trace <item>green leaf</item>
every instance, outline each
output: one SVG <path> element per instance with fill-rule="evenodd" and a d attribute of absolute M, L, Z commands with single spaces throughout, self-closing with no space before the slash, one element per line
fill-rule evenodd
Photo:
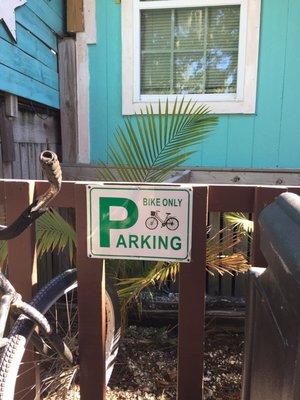
<path fill-rule="evenodd" d="M 75 243 L 75 232 L 72 226 L 57 212 L 53 210 L 51 210 L 44 214 L 37 220 L 36 225 L 37 251 L 40 258 L 45 252 L 57 250 L 56 251 L 60 252 L 67 248 L 68 249 L 69 257 L 72 264 L 74 255 Z"/>
<path fill-rule="evenodd" d="M 124 126 L 117 128 L 115 135 L 116 146 L 110 145 L 108 151 L 108 159 L 112 166 L 108 166 L 102 162 L 100 163 L 101 169 L 99 173 L 102 179 L 107 181 L 158 182 L 163 180 L 176 168 L 182 165 L 192 155 L 197 151 L 196 145 L 204 140 L 216 125 L 218 120 L 216 116 L 209 114 L 209 109 L 205 106 L 197 103 L 187 102 L 183 99 L 178 103 L 177 99 L 170 111 L 168 100 L 164 107 L 159 101 L 157 117 L 155 116 L 152 105 L 146 108 L 146 114 L 141 110 L 140 114 L 124 120 Z"/>

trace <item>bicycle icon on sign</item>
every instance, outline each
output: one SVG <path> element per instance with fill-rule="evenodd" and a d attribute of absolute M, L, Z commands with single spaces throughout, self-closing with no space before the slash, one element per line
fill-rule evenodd
<path fill-rule="evenodd" d="M 161 227 L 166 227 L 170 230 L 173 231 L 177 230 L 179 226 L 179 222 L 178 219 L 173 216 L 171 216 L 171 213 L 166 213 L 166 216 L 164 220 L 160 218 L 159 213 L 159 211 L 151 211 L 151 215 L 150 217 L 146 219 L 145 223 L 146 227 L 150 230 L 154 230 L 158 227 L 159 223 L 161 223 Z"/>

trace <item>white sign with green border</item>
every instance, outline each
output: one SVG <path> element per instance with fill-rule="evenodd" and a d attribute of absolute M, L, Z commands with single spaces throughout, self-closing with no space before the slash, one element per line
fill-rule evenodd
<path fill-rule="evenodd" d="M 123 184 L 125 185 L 96 184 L 87 186 L 88 256 L 94 258 L 159 260 L 189 262 L 191 251 L 192 217 L 192 207 L 193 191 L 191 186 L 183 185 L 164 185 L 154 186 L 144 185 L 136 186 Z"/>

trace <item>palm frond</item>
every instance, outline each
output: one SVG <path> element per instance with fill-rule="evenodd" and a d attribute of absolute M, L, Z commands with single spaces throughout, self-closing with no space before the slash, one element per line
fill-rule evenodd
<path fill-rule="evenodd" d="M 229 213 L 225 214 L 225 217 L 227 221 L 231 224 L 235 226 L 241 231 L 251 233 L 253 232 L 254 226 L 253 221 L 249 220 L 243 213 L 239 213 L 237 212 L 235 213 Z"/>
<path fill-rule="evenodd" d="M 57 250 L 56 251 L 60 252 L 67 248 L 71 264 L 74 256 L 75 242 L 75 232 L 73 228 L 57 211 L 52 210 L 43 215 L 37 220 L 36 227 L 37 249 L 38 255 L 42 256 L 45 252 Z"/>
<path fill-rule="evenodd" d="M 145 274 L 137 277 L 127 278 L 122 278 L 118 284 L 119 288 L 118 293 L 121 303 L 121 315 L 124 323 L 126 318 L 128 305 L 135 301 L 139 306 L 139 297 L 141 292 L 145 289 L 157 284 L 160 286 L 167 282 L 169 280 L 175 281 L 179 270 L 179 263 L 158 262 Z"/>
<path fill-rule="evenodd" d="M 206 269 L 211 274 L 218 273 L 222 275 L 228 273 L 232 275 L 235 273 L 244 273 L 248 271 L 250 266 L 246 258 L 240 251 L 233 254 L 226 254 L 230 251 L 242 241 L 244 237 L 243 232 L 233 235 L 232 228 L 226 227 L 212 237 L 207 241 L 206 256 Z M 126 315 L 126 310 L 129 304 L 134 301 L 139 302 L 140 293 L 145 289 L 155 285 L 161 286 L 169 280 L 175 281 L 179 270 L 179 263 L 157 262 L 151 269 L 141 276 L 121 279 L 118 284 L 119 288 L 118 293 L 121 300 L 121 308 L 123 319 Z M 216 235 L 221 236 L 221 239 L 216 240 Z"/>
<path fill-rule="evenodd" d="M 245 231 L 235 232 L 234 229 L 234 225 L 223 228 L 207 240 L 206 257 L 206 262 L 207 270 L 212 276 L 216 272 L 222 274 L 227 273 L 231 274 L 236 273 L 243 273 L 249 270 L 250 266 L 247 259 L 243 253 L 239 251 L 235 251 L 236 247 L 240 244 L 245 237 Z M 233 252 L 233 254 L 229 253 Z"/>
<path fill-rule="evenodd" d="M 115 136 L 116 145 L 108 147 L 108 159 L 111 167 L 101 161 L 99 174 L 102 180 L 111 181 L 152 182 L 161 182 L 177 167 L 183 164 L 197 150 L 195 146 L 203 141 L 216 125 L 218 120 L 216 116 L 209 114 L 209 108 L 190 101 L 186 103 L 183 98 L 178 104 L 176 100 L 170 113 L 168 100 L 164 107 L 159 103 L 158 112 L 156 116 L 151 105 L 146 108 L 146 113 L 142 111 L 130 119 L 125 119 L 124 126 L 119 126 L 116 131 Z"/>

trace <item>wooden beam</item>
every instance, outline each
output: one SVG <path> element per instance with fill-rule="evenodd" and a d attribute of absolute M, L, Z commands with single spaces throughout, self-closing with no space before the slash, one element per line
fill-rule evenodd
<path fill-rule="evenodd" d="M 204 183 L 210 185 L 222 184 L 235 185 L 238 187 L 240 185 L 263 185 L 300 186 L 300 169 L 279 169 L 275 170 L 265 169 L 256 170 L 234 169 L 225 169 L 221 170 L 211 169 L 206 169 L 200 170 L 196 168 L 190 167 L 191 173 L 189 183 Z M 72 179 L 77 179 L 78 176 L 85 180 L 90 180 L 97 179 L 99 166 L 94 166 L 86 164 L 70 164 L 65 167 L 65 177 Z M 178 169 L 177 172 L 182 172 L 182 169 Z"/>
<path fill-rule="evenodd" d="M 12 118 L 8 118 L 6 115 L 5 104 L 1 104 L 0 107 L 0 130 L 2 146 L 2 161 L 5 163 L 12 162 L 15 160 L 14 141 L 14 122 Z"/>
<path fill-rule="evenodd" d="M 62 150 L 62 161 L 68 163 L 72 162 L 76 163 L 78 151 L 78 130 L 77 107 L 77 79 L 76 56 L 76 44 L 73 38 L 68 37 L 60 41 L 59 46 L 59 62 L 60 84 L 61 124 Z"/>
<path fill-rule="evenodd" d="M 84 9 L 83 0 L 67 0 L 67 31 L 71 33 L 83 32 L 84 30 Z"/>
<path fill-rule="evenodd" d="M 180 292 L 179 296 L 178 359 L 178 389 L 177 400 L 203 400 L 203 391 L 202 384 L 203 380 L 204 358 L 204 336 L 205 314 L 205 287 L 206 265 L 206 235 L 208 191 L 208 187 L 193 187 L 193 218 L 192 225 L 193 235 L 192 239 L 191 260 L 190 264 L 180 264 L 179 285 Z"/>
<path fill-rule="evenodd" d="M 106 328 L 105 301 L 105 277 L 104 260 L 92 259 L 87 256 L 87 221 L 86 188 L 84 184 L 80 185 L 75 186 L 76 222 L 77 260 L 78 293 L 79 327 L 80 378 L 80 396 L 81 400 L 105 400 L 106 383 L 105 382 L 105 335 Z"/>
<path fill-rule="evenodd" d="M 37 281 L 37 260 L 35 242 L 35 229 L 34 225 L 27 229 L 19 236 L 8 242 L 8 276 L 16 291 L 20 293 L 25 301 L 30 301 L 36 289 Z M 34 181 L 24 181 L 14 182 L 8 181 L 5 185 L 7 224 L 12 223 L 21 212 L 33 201 L 34 191 Z M 35 390 L 27 391 L 26 397 L 23 390 L 26 388 L 34 387 L 35 381 L 35 371 L 34 350 L 29 346 L 28 350 L 25 354 L 17 382 L 16 394 L 14 398 L 20 400 L 32 400 L 35 396 Z"/>
<path fill-rule="evenodd" d="M 4 95 L 5 103 L 5 113 L 7 117 L 13 118 L 17 118 L 18 116 L 18 96 L 6 92 Z"/>

